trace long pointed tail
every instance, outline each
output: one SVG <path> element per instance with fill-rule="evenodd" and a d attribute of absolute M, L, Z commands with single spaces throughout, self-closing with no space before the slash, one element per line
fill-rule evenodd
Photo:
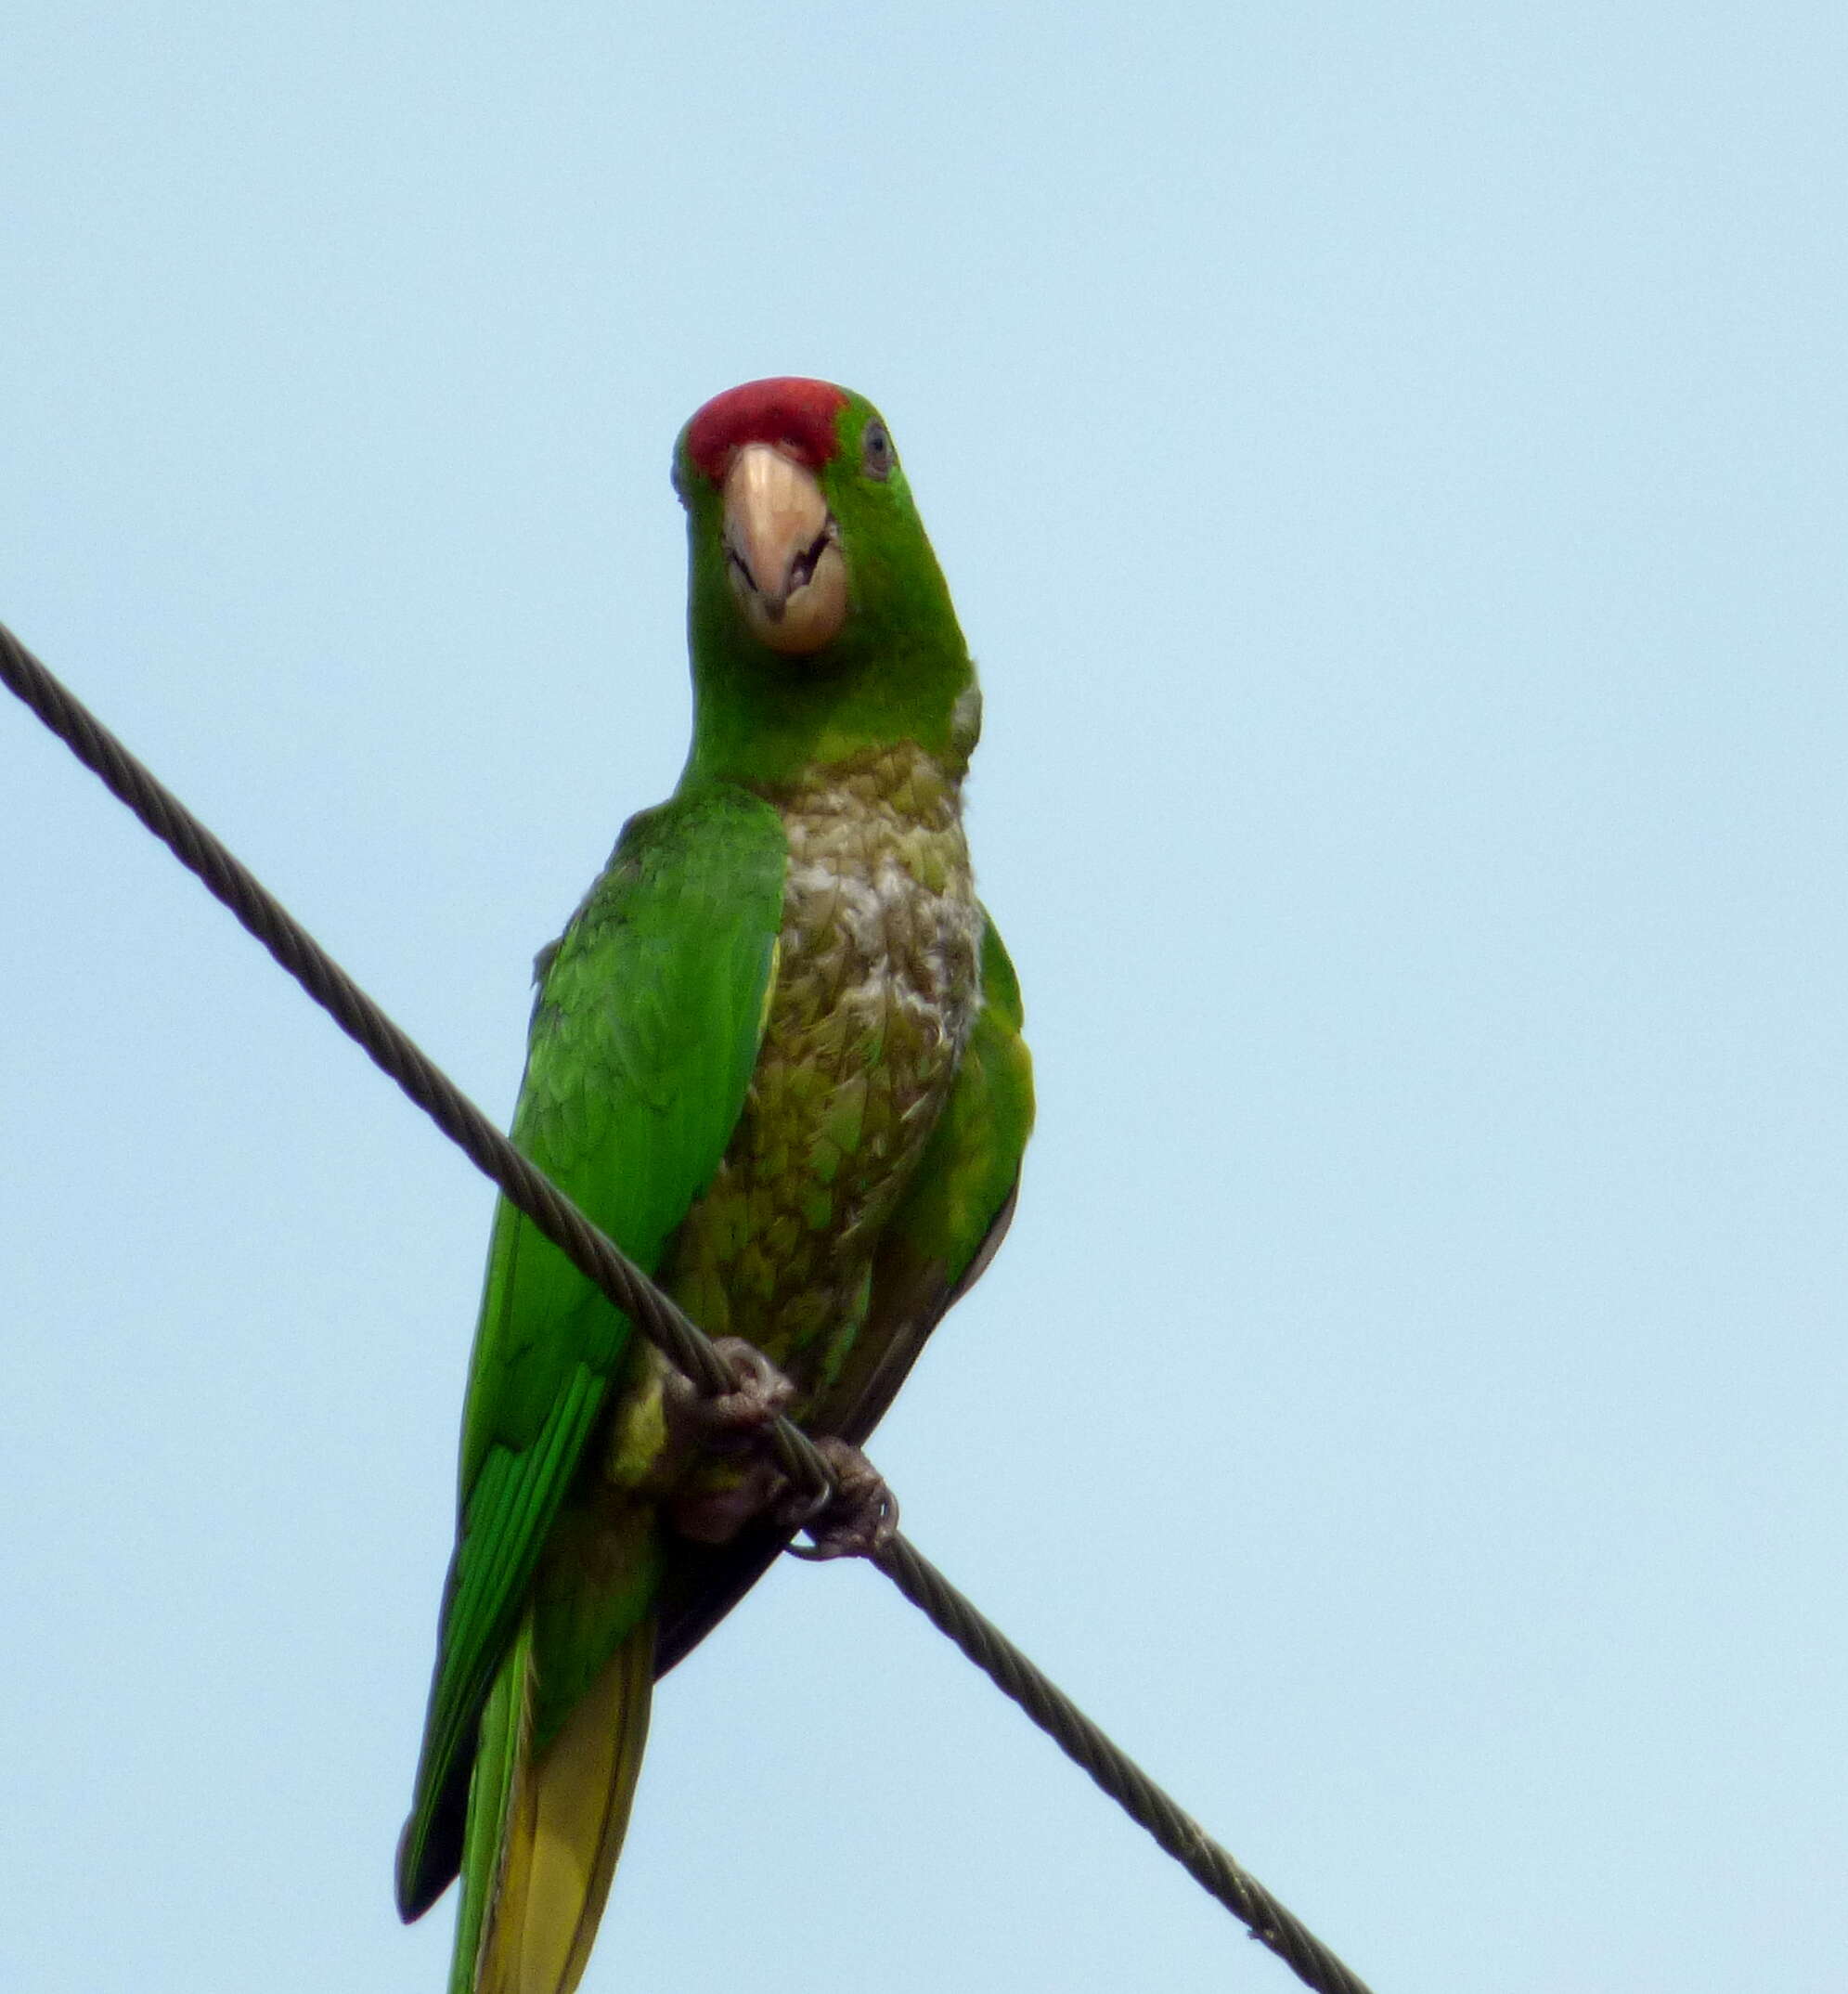
<path fill-rule="evenodd" d="M 651 1614 L 631 1630 L 540 1753 L 532 1753 L 535 1665 L 530 1619 L 504 1662 L 485 1711 L 470 1798 L 450 1994 L 573 1994 L 584 1971 L 623 1840 L 647 1731 L 653 1668 L 654 1624 Z"/>

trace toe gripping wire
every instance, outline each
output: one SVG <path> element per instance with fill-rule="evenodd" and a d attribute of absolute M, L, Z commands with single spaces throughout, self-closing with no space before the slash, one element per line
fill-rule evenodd
<path fill-rule="evenodd" d="M 261 884 L 4 625 L 0 625 L 0 679 L 211 892 L 371 1059 L 706 1395 L 732 1391 L 735 1378 L 705 1335 L 538 1171 L 328 954 Z M 905 1538 L 897 1533 L 870 1560 L 1217 1900 L 1318 1994 L 1370 1994 L 1363 1982 L 1221 1848 Z M 765 1444 L 787 1478 L 821 1504 L 834 1492 L 829 1467 L 812 1440 L 781 1416 L 767 1431 Z"/>

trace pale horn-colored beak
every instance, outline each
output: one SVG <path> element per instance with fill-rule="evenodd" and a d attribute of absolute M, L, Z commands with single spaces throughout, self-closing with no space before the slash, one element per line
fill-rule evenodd
<path fill-rule="evenodd" d="M 846 611 L 846 576 L 835 526 L 821 487 L 812 473 L 769 445 L 754 442 L 738 450 L 723 486 L 724 536 L 728 577 L 753 634 L 768 647 L 789 655 L 819 650 L 840 632 Z"/>

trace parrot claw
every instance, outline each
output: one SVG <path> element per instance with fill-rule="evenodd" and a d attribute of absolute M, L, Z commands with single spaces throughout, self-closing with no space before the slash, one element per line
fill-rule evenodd
<path fill-rule="evenodd" d="M 811 1560 L 875 1556 L 887 1547 L 898 1531 L 898 1504 L 888 1486 L 859 1449 L 834 1437 L 816 1440 L 835 1485 L 825 1496 L 792 1490 L 787 1478 L 760 1449 L 769 1428 L 796 1397 L 794 1384 L 755 1346 L 737 1336 L 715 1339 L 715 1347 L 734 1377 L 734 1390 L 716 1396 L 705 1395 L 683 1374 L 670 1369 L 664 1391 L 669 1427 L 681 1443 L 707 1455 L 757 1457 L 733 1468 L 713 1469 L 676 1493 L 668 1506 L 675 1526 L 683 1536 L 708 1544 L 725 1544 L 753 1520 L 765 1516 L 782 1528 L 808 1530 L 811 1546 L 792 1548 L 794 1555 Z"/>
<path fill-rule="evenodd" d="M 785 1498 L 775 1512 L 778 1522 L 808 1529 L 813 1541 L 808 1547 L 790 1547 L 792 1555 L 815 1561 L 847 1557 L 875 1557 L 888 1547 L 898 1532 L 898 1506 L 891 1489 L 860 1450 L 834 1437 L 821 1437 L 815 1444 L 825 1458 L 835 1485 L 831 1495 L 818 1499 L 805 1492 Z"/>
<path fill-rule="evenodd" d="M 754 1345 L 742 1338 L 728 1336 L 715 1340 L 714 1350 L 724 1360 L 734 1379 L 733 1390 L 713 1397 L 703 1393 L 683 1372 L 669 1370 L 665 1394 L 669 1420 L 688 1439 L 705 1451 L 726 1455 L 744 1452 L 756 1446 L 777 1418 L 786 1411 L 796 1394 L 793 1383 Z"/>
<path fill-rule="evenodd" d="M 728 1336 L 714 1340 L 714 1347 L 735 1380 L 732 1390 L 715 1396 L 703 1392 L 685 1374 L 670 1367 L 664 1387 L 665 1412 L 676 1444 L 669 1455 L 684 1465 L 702 1457 L 718 1457 L 724 1467 L 709 1459 L 671 1496 L 667 1506 L 676 1530 L 693 1541 L 715 1545 L 727 1544 L 748 1523 L 773 1508 L 786 1482 L 772 1460 L 758 1452 L 771 1426 L 795 1400 L 795 1387 L 758 1348 L 740 1337 Z"/>

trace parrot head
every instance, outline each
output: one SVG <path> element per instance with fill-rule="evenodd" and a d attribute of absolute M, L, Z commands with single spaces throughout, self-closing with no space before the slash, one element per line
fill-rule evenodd
<path fill-rule="evenodd" d="M 703 773 L 774 780 L 795 763 L 903 737 L 966 762 L 978 709 L 966 646 L 885 421 L 867 399 L 824 381 L 782 376 L 745 383 L 708 400 L 681 430 L 674 456 L 674 486 L 688 513 L 690 558 L 689 630 L 697 706 L 692 762 Z"/>
<path fill-rule="evenodd" d="M 851 397 L 828 382 L 778 378 L 748 383 L 707 402 L 687 425 L 677 451 L 676 480 L 691 511 L 699 505 L 701 484 L 717 496 L 720 546 L 727 583 L 747 630 L 760 642 L 783 655 L 811 654 L 839 636 L 847 615 L 847 585 L 840 523 L 821 478 L 853 445 L 853 436 L 840 434 Z M 859 455 L 866 476 L 887 483 L 897 464 L 884 422 L 869 411 L 859 411 Z"/>

